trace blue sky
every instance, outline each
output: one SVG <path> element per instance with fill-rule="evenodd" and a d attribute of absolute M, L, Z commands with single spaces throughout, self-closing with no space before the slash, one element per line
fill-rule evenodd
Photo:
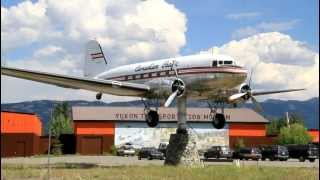
<path fill-rule="evenodd" d="M 187 30 L 186 34 L 187 44 L 181 49 L 181 54 L 185 55 L 199 52 L 201 50 L 205 50 L 214 46 L 220 46 L 229 41 L 235 39 L 231 34 L 241 28 L 257 26 L 260 23 L 284 23 L 293 21 L 297 22 L 292 27 L 282 31 L 299 41 L 306 42 L 311 49 L 318 52 L 319 44 L 319 9 L 318 0 L 309 0 L 305 1 L 299 0 L 270 0 L 266 1 L 246 0 L 205 0 L 189 3 L 192 1 L 170 0 L 166 0 L 187 15 Z M 32 45 L 34 46 L 24 47 L 23 53 L 19 50 L 20 53 L 10 53 L 6 55 L 7 58 L 12 59 L 18 59 L 26 55 L 31 51 L 36 48 L 36 44 Z M 249 18 L 230 19 L 227 15 L 234 14 L 240 14 L 242 13 L 255 13 L 256 15 Z M 1 0 L 1 6 L 8 7 L 18 4 L 21 0 Z"/>
<path fill-rule="evenodd" d="M 319 45 L 319 9 L 318 0 L 309 0 L 305 1 L 297 0 L 270 0 L 266 1 L 244 0 L 207 0 L 197 1 L 197 3 L 185 3 L 192 1 L 168 0 L 179 9 L 186 14 L 188 20 L 187 25 L 188 29 L 186 37 L 187 37 L 187 44 L 182 53 L 198 52 L 199 50 L 214 46 L 219 46 L 232 40 L 231 34 L 238 29 L 243 27 L 255 25 L 262 22 L 286 22 L 294 20 L 298 20 L 298 23 L 291 29 L 284 32 L 299 41 L 307 42 L 313 49 L 318 49 Z M 246 13 L 249 12 L 254 12 L 259 13 L 259 16 L 246 19 L 232 20 L 225 17 L 229 14 Z"/>

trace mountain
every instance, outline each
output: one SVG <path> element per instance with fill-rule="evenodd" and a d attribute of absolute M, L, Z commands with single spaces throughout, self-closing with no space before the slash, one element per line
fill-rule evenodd
<path fill-rule="evenodd" d="M 267 119 L 283 117 L 285 114 L 285 112 L 294 113 L 298 114 L 304 118 L 306 127 L 311 128 L 319 129 L 319 98 L 314 98 L 304 101 L 289 100 L 287 101 L 271 99 L 260 103 L 262 107 L 264 111 L 262 113 Z M 61 101 L 40 100 L 38 101 L 31 101 L 16 103 L 1 104 L 1 111 L 7 111 L 30 112 L 38 114 L 42 121 L 42 122 L 46 128 L 51 115 L 51 110 L 55 104 L 61 103 Z M 67 101 L 70 106 L 125 106 L 140 107 L 144 107 L 144 104 L 140 101 L 117 102 L 107 103 L 99 101 L 90 101 L 77 100 L 73 101 Z M 195 101 L 189 100 L 187 106 L 190 107 L 208 107 L 207 101 Z M 247 103 L 242 106 L 251 108 L 254 106 L 250 103 Z M 173 106 L 175 105 L 173 102 Z"/>

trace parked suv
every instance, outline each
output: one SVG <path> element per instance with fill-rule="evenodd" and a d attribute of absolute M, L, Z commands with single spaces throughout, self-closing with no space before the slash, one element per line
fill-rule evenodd
<path fill-rule="evenodd" d="M 286 161 L 289 157 L 288 149 L 284 146 L 276 145 L 273 145 L 269 146 L 264 146 L 260 147 L 262 157 L 261 160 L 264 160 L 268 158 L 271 161 L 275 160 Z"/>
<path fill-rule="evenodd" d="M 217 158 L 217 159 L 221 158 L 225 158 L 230 159 L 232 158 L 232 154 L 228 146 L 212 146 L 212 147 L 208 149 L 208 150 L 204 152 L 204 157 L 205 159 L 212 158 Z"/>
<path fill-rule="evenodd" d="M 157 148 L 152 147 L 148 147 L 146 148 L 141 148 L 138 154 L 138 159 L 141 160 L 143 158 L 147 158 L 148 160 L 157 159 L 163 160 L 164 158 L 164 154 L 156 149 Z"/>
<path fill-rule="evenodd" d="M 313 144 L 301 145 L 294 144 L 292 145 L 286 145 L 287 149 L 288 147 L 289 157 L 291 158 L 295 158 L 299 159 L 300 162 L 304 162 L 307 158 L 310 162 L 314 162 L 315 160 L 315 159 L 319 158 L 319 150 L 317 146 Z"/>
<path fill-rule="evenodd" d="M 168 144 L 169 143 L 160 143 L 158 147 L 158 150 L 163 153 L 166 158 L 166 152 Z"/>
<path fill-rule="evenodd" d="M 127 143 L 121 146 L 117 149 L 117 155 L 120 156 L 134 156 L 135 154 L 135 150 L 132 145 L 131 143 Z"/>
<path fill-rule="evenodd" d="M 260 150 L 257 148 L 242 148 L 234 152 L 233 157 L 233 158 L 237 158 L 241 160 L 243 159 L 248 160 L 248 159 L 257 160 L 261 159 L 262 156 Z"/>

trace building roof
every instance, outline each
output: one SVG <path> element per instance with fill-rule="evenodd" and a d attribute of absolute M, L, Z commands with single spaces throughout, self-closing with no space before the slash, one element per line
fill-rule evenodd
<path fill-rule="evenodd" d="M 10 113 L 23 114 L 36 115 L 34 112 L 24 112 L 20 111 L 6 110 L 1 110 L 1 112 L 6 113 Z"/>
<path fill-rule="evenodd" d="M 40 136 L 42 131 L 42 125 L 41 121 L 37 115 L 36 114 L 28 113 L 15 112 L 1 111 L 1 133 L 33 133 Z"/>
<path fill-rule="evenodd" d="M 144 112 L 144 108 L 136 107 L 97 107 L 73 106 L 72 109 L 72 116 L 74 121 L 84 121 L 88 120 L 101 121 L 145 121 Z M 262 116 L 251 109 L 246 108 L 228 109 L 226 108 L 224 111 L 227 122 L 237 122 L 241 123 L 245 122 L 256 123 L 268 123 L 269 121 Z M 187 108 L 187 120 L 190 122 L 211 122 L 210 117 L 210 108 Z M 177 122 L 177 112 L 176 108 L 159 108 L 159 118 L 160 122 Z"/>

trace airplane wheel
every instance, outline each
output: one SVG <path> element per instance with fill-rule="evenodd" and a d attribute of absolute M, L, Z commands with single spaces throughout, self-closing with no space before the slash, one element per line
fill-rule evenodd
<path fill-rule="evenodd" d="M 99 100 L 102 98 L 102 93 L 97 93 L 96 95 L 96 99 Z"/>
<path fill-rule="evenodd" d="M 224 127 L 225 125 L 225 119 L 224 114 L 217 113 L 215 116 L 216 117 L 212 119 L 212 123 L 213 125 L 216 129 L 220 129 Z"/>
<path fill-rule="evenodd" d="M 157 125 L 159 121 L 159 116 L 157 111 L 151 110 L 147 113 L 146 120 L 146 121 L 149 127 L 153 127 L 157 126 Z"/>
<path fill-rule="evenodd" d="M 300 162 L 304 162 L 305 160 L 306 159 L 302 156 L 300 156 L 299 159 Z"/>

